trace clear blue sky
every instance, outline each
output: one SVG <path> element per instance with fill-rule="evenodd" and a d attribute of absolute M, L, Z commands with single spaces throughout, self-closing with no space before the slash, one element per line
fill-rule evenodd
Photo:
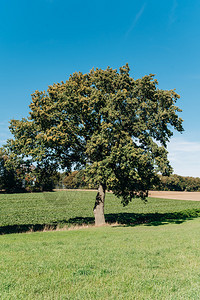
<path fill-rule="evenodd" d="M 0 108 L 0 145 L 2 145 L 9 136 L 8 123 L 10 119 L 20 119 L 28 115 L 31 94 L 36 90 L 46 90 L 48 86 L 53 83 L 67 80 L 70 74 L 76 71 L 88 72 L 92 67 L 106 68 L 108 65 L 114 68 L 118 68 L 128 62 L 130 66 L 132 76 L 138 78 L 146 74 L 154 73 L 159 82 L 159 87 L 163 89 L 175 89 L 182 96 L 178 104 L 183 110 L 181 116 L 184 120 L 185 133 L 181 134 L 175 134 L 169 146 L 169 158 L 176 174 L 200 177 L 200 102 L 199 98 L 200 78 L 200 8 L 199 1 L 173 0 L 164 1 L 152 0 L 114 0 L 103 0 L 99 1 L 91 0 L 78 0 L 74 1 L 60 0 L 1 0 L 0 7 Z"/>

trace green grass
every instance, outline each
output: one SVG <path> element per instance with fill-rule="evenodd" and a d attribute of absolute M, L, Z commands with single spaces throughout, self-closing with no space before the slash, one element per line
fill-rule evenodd
<path fill-rule="evenodd" d="M 50 299 L 138 299 L 200 299 L 200 271 L 199 266 L 200 246 L 200 218 L 194 218 L 200 216 L 200 202 L 160 199 L 150 198 L 147 204 L 138 199 L 130 203 L 127 207 L 123 207 L 118 199 L 111 194 L 107 194 L 106 198 L 105 213 L 107 222 L 116 222 L 120 225 L 97 228 L 93 227 L 85 229 L 62 231 L 0 235 L 0 299 L 5 300 L 10 299 Z M 86 223 L 92 224 L 94 220 L 92 211 L 96 192 L 87 192 L 74 191 L 66 192 L 0 195 L 0 233 L 21 232 L 31 230 L 42 230 L 48 225 L 54 228 Z"/>
<path fill-rule="evenodd" d="M 65 226 L 69 226 L 79 224 L 94 224 L 93 209 L 96 192 L 70 191 L 64 192 L 41 193 L 21 194 L 0 194 L 0 233 L 25 232 L 31 229 L 36 230 L 42 230 L 46 227 L 50 226 L 53 228 Z M 200 202 L 160 199 L 149 198 L 149 202 L 145 204 L 139 198 L 132 201 L 127 207 L 123 207 L 119 199 L 112 194 L 107 193 L 106 197 L 105 208 L 106 221 L 112 224 L 116 222 L 130 226 L 134 226 L 138 224 L 144 224 L 155 225 L 164 224 L 168 222 L 181 222 L 191 217 L 197 217 L 200 213 Z"/>
<path fill-rule="evenodd" d="M 120 299 L 168 299 L 200 299 L 200 275 L 199 260 L 200 252 L 199 248 L 200 242 L 200 218 L 179 224 L 170 224 L 163 226 L 148 226 L 142 225 L 134 227 L 126 227 L 120 226 L 83 229 L 79 230 L 54 232 L 40 232 L 28 234 L 13 234 L 0 236 L 0 300 L 19 299 L 42 299 Z"/>

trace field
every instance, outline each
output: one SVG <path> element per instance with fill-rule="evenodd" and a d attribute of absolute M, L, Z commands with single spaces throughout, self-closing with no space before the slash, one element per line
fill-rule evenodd
<path fill-rule="evenodd" d="M 150 197 L 165 198 L 170 199 L 185 200 L 200 201 L 200 192 L 190 192 L 168 191 L 150 191 L 149 194 Z"/>
<path fill-rule="evenodd" d="M 24 232 L 32 230 L 42 230 L 49 227 L 54 228 L 66 226 L 72 226 L 86 224 L 94 224 L 93 209 L 96 192 L 84 191 L 63 191 L 61 192 L 22 194 L 0 194 L 0 205 L 1 209 L 0 220 L 0 233 Z M 162 199 L 150 198 L 146 204 L 139 199 L 134 200 L 126 207 L 122 206 L 119 199 L 107 192 L 105 206 L 105 214 L 107 223 L 116 223 L 134 226 L 140 224 L 155 224 L 157 225 L 169 222 L 180 222 L 189 217 L 195 217 L 199 215 L 200 211 L 200 202 L 186 201 L 181 201 Z"/>
<path fill-rule="evenodd" d="M 55 227 L 62 226 L 72 227 L 77 224 L 88 223 L 93 224 L 92 206 L 94 202 L 95 192 L 72 192 L 61 192 L 51 193 L 0 195 L 1 214 L 0 219 L 1 232 L 0 241 L 0 299 L 114 299 L 200 299 L 200 271 L 199 267 L 200 221 L 199 215 L 200 209 L 200 202 L 150 198 L 146 205 L 140 200 L 135 200 L 128 206 L 123 208 L 118 200 L 111 194 L 107 194 L 105 212 L 107 222 L 113 223 L 118 222 L 114 225 L 97 228 L 93 227 L 71 230 L 14 234 L 4 234 L 4 233 L 42 229 L 47 225 Z"/>

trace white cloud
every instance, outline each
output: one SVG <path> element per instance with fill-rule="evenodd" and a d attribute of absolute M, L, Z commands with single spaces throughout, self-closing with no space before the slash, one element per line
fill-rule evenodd
<path fill-rule="evenodd" d="M 176 10 L 178 6 L 178 4 L 177 0 L 173 0 L 173 4 L 169 15 L 169 24 L 170 26 L 174 23 L 176 22 Z"/>
<path fill-rule="evenodd" d="M 200 177 L 200 142 L 194 142 L 188 141 L 182 138 L 172 138 L 169 144 L 168 145 L 168 150 L 169 154 L 168 157 L 174 170 L 174 173 L 179 175 L 186 176 Z"/>
<path fill-rule="evenodd" d="M 145 2 L 139 11 L 136 15 L 134 19 L 133 20 L 132 24 L 131 25 L 127 31 L 125 35 L 125 38 L 129 37 L 128 36 L 135 27 L 138 21 L 141 17 L 144 11 L 146 4 L 146 2 Z"/>

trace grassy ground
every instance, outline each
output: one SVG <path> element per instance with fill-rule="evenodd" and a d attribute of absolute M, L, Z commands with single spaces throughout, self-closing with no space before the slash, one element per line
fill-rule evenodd
<path fill-rule="evenodd" d="M 28 234 L 13 234 L 0 236 L 0 299 L 4 300 L 13 299 L 82 299 L 154 299 L 200 299 L 200 273 L 199 262 L 200 252 L 199 248 L 200 242 L 200 218 L 181 223 L 155 226 L 140 225 L 135 227 L 111 226 L 70 231 L 50 232 L 40 232 Z"/>
<path fill-rule="evenodd" d="M 66 231 L 42 232 L 0 235 L 0 299 L 42 299 L 156 299 L 200 299 L 200 277 L 199 260 L 200 252 L 199 248 L 200 240 L 200 202 L 159 199 L 150 198 L 146 205 L 140 200 L 135 200 L 123 209 L 119 199 L 107 193 L 105 211 L 107 223 L 118 222 L 119 225 Z M 92 210 L 96 193 L 72 191 L 73 192 L 65 192 L 26 194 L 0 195 L 0 234 L 31 230 L 42 230 L 48 225 L 53 227 L 64 226 L 94 222 Z"/>
<path fill-rule="evenodd" d="M 10 195 L 4 194 L 0 194 L 0 233 L 25 232 L 31 229 L 36 230 L 42 230 L 48 226 L 55 228 L 58 226 L 68 226 L 86 223 L 92 224 L 94 220 L 92 209 L 93 209 L 96 192 L 76 191 L 64 191 L 62 192 L 43 193 L 21 194 L 14 194 Z M 150 198 L 146 204 L 139 199 L 135 200 L 126 207 L 123 207 L 118 199 L 112 194 L 107 193 L 106 198 L 105 213 L 107 222 L 112 223 L 118 222 L 120 224 L 125 224 L 129 226 L 133 226 L 139 224 L 150 224 L 157 225 L 169 222 L 175 222 L 179 223 L 188 218 L 200 215 L 200 202 L 174 200 L 158 199 Z"/>

